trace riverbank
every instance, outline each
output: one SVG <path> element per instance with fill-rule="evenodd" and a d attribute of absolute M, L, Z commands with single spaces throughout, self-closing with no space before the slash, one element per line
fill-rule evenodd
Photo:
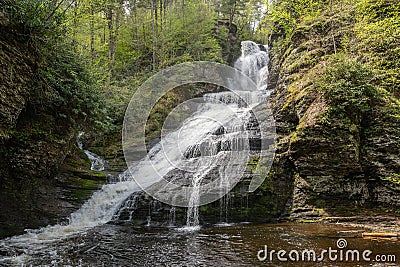
<path fill-rule="evenodd" d="M 393 232 L 399 234 L 398 238 L 400 238 L 400 217 L 390 216 L 350 216 L 348 217 L 326 217 L 319 220 L 318 222 L 340 225 L 347 227 L 355 227 L 364 229 L 367 232 Z"/>

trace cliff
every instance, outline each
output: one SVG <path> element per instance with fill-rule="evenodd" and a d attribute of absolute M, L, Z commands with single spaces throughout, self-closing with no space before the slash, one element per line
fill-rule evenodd
<path fill-rule="evenodd" d="M 346 4 L 337 5 L 332 12 L 326 11 L 312 18 L 305 16 L 299 19 L 290 35 L 282 35 L 272 43 L 272 67 L 270 88 L 274 91 L 269 101 L 274 111 L 279 138 L 275 166 L 278 171 L 273 178 L 276 182 L 280 180 L 292 185 L 290 196 L 277 202 L 282 205 L 287 200 L 282 216 L 288 218 L 302 218 L 311 219 L 316 217 L 371 214 L 371 211 L 388 215 L 399 215 L 400 209 L 400 159 L 400 103 L 398 99 L 398 71 L 395 62 L 400 56 L 398 48 L 400 31 L 393 29 L 393 20 L 398 20 L 398 4 L 393 4 L 389 1 L 374 2 L 369 0 L 369 5 L 357 6 Z M 366 17 L 362 10 L 374 8 L 375 12 Z M 372 42 L 373 38 L 384 38 L 379 40 Z M 382 14 L 391 9 L 393 13 Z"/>
<path fill-rule="evenodd" d="M 22 24 L 12 22 L 5 14 L 0 12 L 0 75 L 1 79 L 0 90 L 0 208 L 0 238 L 10 235 L 22 233 L 25 228 L 36 228 L 64 220 L 74 209 L 78 208 L 85 199 L 104 182 L 104 175 L 89 171 L 90 165 L 85 154 L 78 149 L 75 143 L 78 124 L 76 120 L 72 120 L 65 116 L 66 106 L 72 106 L 68 102 L 64 105 L 60 102 L 62 93 L 45 79 L 43 73 L 49 69 L 49 58 L 45 56 L 31 29 L 26 27 Z M 68 75 L 56 77 L 56 82 L 68 80 Z M 51 66 L 52 70 L 61 72 L 59 67 Z"/>

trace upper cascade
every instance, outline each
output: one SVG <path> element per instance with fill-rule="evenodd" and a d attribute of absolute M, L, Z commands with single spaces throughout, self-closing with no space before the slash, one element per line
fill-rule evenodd
<path fill-rule="evenodd" d="M 256 43 L 252 41 L 242 41 L 241 44 L 241 48 L 242 56 L 248 56 L 254 54 L 255 54 L 261 51 L 260 46 Z"/>
<path fill-rule="evenodd" d="M 260 45 L 252 41 L 241 41 L 241 55 L 236 62 L 234 66 L 252 79 L 256 83 L 259 90 L 267 90 L 268 77 L 269 73 L 268 69 L 269 59 L 268 50 L 268 46 L 264 45 Z"/>

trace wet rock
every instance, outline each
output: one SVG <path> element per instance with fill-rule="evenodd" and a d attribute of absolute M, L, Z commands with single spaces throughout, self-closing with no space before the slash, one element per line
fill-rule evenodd
<path fill-rule="evenodd" d="M 40 61 L 34 47 L 30 47 L 27 34 L 19 32 L 20 28 L 10 25 L 0 18 L 0 62 L 0 75 L 2 82 L 0 86 L 0 231 L 0 238 L 21 233 L 28 228 L 36 228 L 65 221 L 70 213 L 76 209 L 104 182 L 105 178 L 101 173 L 91 172 L 87 157 L 75 145 L 76 130 L 70 120 L 61 118 L 57 113 L 57 104 L 48 106 L 42 95 L 47 88 L 39 89 L 35 86 L 38 82 L 39 77 L 37 65 Z"/>

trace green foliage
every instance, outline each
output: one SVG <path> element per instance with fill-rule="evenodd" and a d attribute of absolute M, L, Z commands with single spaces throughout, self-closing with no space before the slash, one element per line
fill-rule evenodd
<path fill-rule="evenodd" d="M 180 6 L 174 7 L 170 12 L 170 25 L 165 30 L 164 37 L 165 39 L 163 48 L 161 46 L 160 57 L 162 60 L 160 63 L 161 66 L 168 66 L 189 61 L 211 61 L 222 62 L 221 53 L 221 49 L 213 33 L 213 28 L 215 27 L 215 23 L 213 15 L 204 3 L 196 3 L 194 2 L 187 5 L 184 11 L 185 16 L 182 16 L 182 10 Z"/>
<path fill-rule="evenodd" d="M 94 124 L 102 123 L 98 120 L 102 114 L 101 99 L 100 95 L 96 87 L 96 83 L 92 80 L 91 75 L 87 70 L 85 64 L 82 63 L 82 59 L 75 54 L 71 45 L 65 44 L 56 51 L 49 51 L 48 57 L 39 70 L 41 78 L 40 84 L 37 86 L 42 87 L 38 90 L 43 90 L 43 95 L 47 97 L 48 103 L 53 103 L 54 107 L 57 112 L 59 117 L 66 118 L 71 121 L 81 123 L 85 121 Z"/>
<path fill-rule="evenodd" d="M 266 34 L 277 34 L 282 35 L 287 37 L 291 34 L 300 18 L 305 19 L 309 19 L 317 17 L 320 14 L 321 10 L 325 10 L 328 8 L 326 2 L 322 0 L 315 0 L 311 1 L 307 0 L 280 0 L 272 2 L 271 10 L 272 10 L 270 15 L 264 17 L 265 22 L 268 26 L 269 30 Z"/>
<path fill-rule="evenodd" d="M 292 31 L 295 25 L 296 21 L 292 16 L 288 6 L 284 3 L 280 5 L 275 6 L 271 15 L 274 29 L 274 33 L 281 34 L 281 35 L 288 36 Z"/>
<path fill-rule="evenodd" d="M 355 31 L 357 39 L 357 49 L 363 60 L 375 68 L 379 75 L 378 84 L 384 87 L 390 92 L 394 93 L 398 98 L 400 95 L 400 24 L 400 2 L 389 0 L 360 0 L 357 6 L 358 10 L 358 21 L 355 27 Z"/>
<path fill-rule="evenodd" d="M 389 18 L 398 18 L 400 11 L 400 2 L 393 0 L 360 0 L 357 5 L 359 11 L 359 15 L 369 22 L 375 22 Z"/>
<path fill-rule="evenodd" d="M 223 62 L 228 58 L 225 53 L 234 53 L 239 50 L 240 39 L 235 42 L 234 29 L 238 30 L 239 38 L 251 38 L 254 22 L 262 16 L 261 3 L 266 1 L 213 0 L 209 1 L 188 0 L 184 1 L 131 1 L 109 0 L 80 0 L 73 4 L 66 13 L 67 19 L 68 36 L 74 40 L 77 50 L 82 57 L 89 58 L 91 63 L 89 68 L 92 75 L 101 85 L 107 103 L 106 112 L 112 124 L 119 124 L 123 115 L 123 111 L 128 103 L 129 98 L 140 84 L 154 72 L 172 65 L 190 61 L 206 61 Z M 118 131 L 119 127 L 111 127 Z"/>
<path fill-rule="evenodd" d="M 57 12 L 57 7 L 54 1 L 34 0 L 5 0 L 2 6 L 2 10 L 6 13 L 10 21 L 21 26 L 32 29 L 40 31 L 49 30 L 56 30 L 56 24 L 62 20 L 63 13 Z"/>
<path fill-rule="evenodd" d="M 342 54 L 340 54 L 331 58 L 328 66 L 322 75 L 318 77 L 316 82 L 320 91 L 330 103 L 330 111 L 339 117 L 348 116 L 356 118 L 360 115 L 360 113 L 368 111 L 371 107 L 372 103 L 379 100 L 377 92 L 372 82 L 373 77 L 372 70 L 353 59 L 349 58 Z"/>
<path fill-rule="evenodd" d="M 65 12 L 71 5 L 62 5 L 63 1 L 25 0 L 7 0 L 6 5 L 2 7 L 2 11 L 8 17 L 10 24 L 24 34 L 35 50 L 31 52 L 39 54 L 39 59 L 37 71 L 38 75 L 34 80 L 35 91 L 30 103 L 39 113 L 43 110 L 49 110 L 54 113 L 55 117 L 61 121 L 80 124 L 90 122 L 92 126 L 100 122 L 102 117 L 101 98 L 96 90 L 96 84 L 92 78 L 92 73 L 89 72 L 86 63 L 86 59 L 81 57 L 76 53 L 74 43 L 66 35 L 68 30 L 65 24 L 66 20 Z"/>
<path fill-rule="evenodd" d="M 65 34 L 66 29 L 60 26 L 63 22 L 65 18 L 65 13 L 60 10 L 60 6 L 54 1 L 36 0 L 5 0 L 3 5 L 0 8 L 0 12 L 4 14 L 8 19 L 11 25 L 18 28 L 20 32 L 24 33 L 26 38 L 27 37 L 32 40 L 39 52 L 44 53 L 47 47 L 52 47 L 54 39 Z"/>

